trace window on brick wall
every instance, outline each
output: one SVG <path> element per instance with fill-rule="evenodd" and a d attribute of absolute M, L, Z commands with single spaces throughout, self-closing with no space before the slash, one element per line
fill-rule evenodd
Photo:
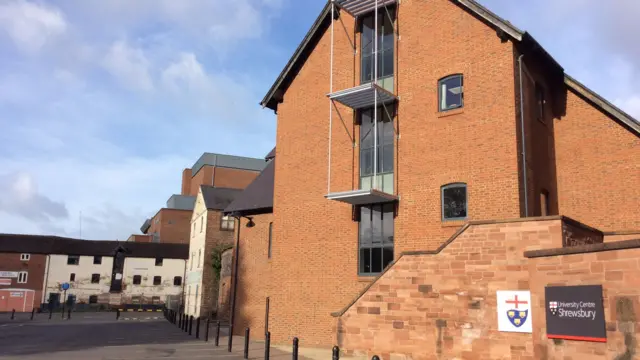
<path fill-rule="evenodd" d="M 360 133 L 360 188 L 365 190 L 372 189 L 374 185 L 374 153 L 376 153 L 377 167 L 377 189 L 390 194 L 394 194 L 394 139 L 395 135 L 393 117 L 393 106 L 388 106 L 385 108 L 380 106 L 377 111 L 377 143 L 374 139 L 374 113 L 372 108 L 360 111 L 359 113 Z"/>
<path fill-rule="evenodd" d="M 23 261 L 29 261 L 30 259 L 30 254 L 26 253 L 24 253 L 20 255 L 20 260 Z"/>
<path fill-rule="evenodd" d="M 464 104 L 463 87 L 463 74 L 454 74 L 441 79 L 438 82 L 439 106 L 439 111 L 445 111 L 458 108 L 462 108 Z"/>
<path fill-rule="evenodd" d="M 140 285 L 141 283 L 141 275 L 134 275 L 133 278 L 133 284 L 136 285 Z"/>
<path fill-rule="evenodd" d="M 18 278 L 17 283 L 27 283 L 28 279 L 28 272 L 24 271 L 18 273 Z"/>
<path fill-rule="evenodd" d="M 395 20 L 395 9 L 386 10 L 381 8 L 378 12 L 378 27 L 376 32 L 375 25 L 375 12 L 372 12 L 361 19 L 361 84 L 372 82 L 374 75 L 375 52 L 376 52 L 375 42 L 378 42 L 377 46 L 378 78 L 377 84 L 389 91 L 393 92 L 394 72 L 394 32 L 393 23 Z"/>
<path fill-rule="evenodd" d="M 273 222 L 271 222 L 269 223 L 268 236 L 268 258 L 270 259 L 272 255 L 272 248 L 273 230 Z"/>
<path fill-rule="evenodd" d="M 233 231 L 235 222 L 234 223 L 234 218 L 229 216 L 222 216 L 221 219 L 221 230 L 229 231 Z"/>
<path fill-rule="evenodd" d="M 359 275 L 375 275 L 381 273 L 387 265 L 393 261 L 394 255 L 394 204 L 364 206 L 360 207 L 359 238 Z"/>
<path fill-rule="evenodd" d="M 182 284 L 182 277 L 180 276 L 175 276 L 173 281 L 173 285 L 176 286 L 181 286 Z"/>
<path fill-rule="evenodd" d="M 454 183 L 452 184 L 445 185 L 441 187 L 442 209 L 442 217 L 443 221 L 454 220 L 462 220 L 466 219 L 468 214 L 467 193 L 467 185 L 463 183 Z"/>

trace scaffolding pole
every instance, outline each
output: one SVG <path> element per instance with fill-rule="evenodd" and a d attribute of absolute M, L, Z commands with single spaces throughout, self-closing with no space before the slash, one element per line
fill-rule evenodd
<path fill-rule="evenodd" d="M 377 190 L 377 161 L 378 152 L 377 139 L 377 99 L 378 97 L 377 88 L 373 88 L 375 89 L 374 94 L 374 154 L 373 161 L 374 159 L 373 176 L 373 189 Z M 375 0 L 374 17 L 374 72 L 373 81 L 377 86 L 378 74 L 378 11 L 378 0 Z"/>
<path fill-rule="evenodd" d="M 332 144 L 332 122 L 333 106 L 332 101 L 333 100 L 329 99 L 329 133 L 328 156 L 328 165 L 327 194 L 331 193 L 330 189 L 331 183 L 331 160 L 332 150 L 331 152 Z M 330 58 L 330 93 L 333 93 L 333 68 L 334 34 L 334 12 L 335 6 L 333 0 L 332 0 L 331 5 L 331 35 Z"/>

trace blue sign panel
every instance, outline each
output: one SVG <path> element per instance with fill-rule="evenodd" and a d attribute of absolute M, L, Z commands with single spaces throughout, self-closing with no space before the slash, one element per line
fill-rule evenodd
<path fill-rule="evenodd" d="M 68 290 L 70 288 L 70 284 L 68 283 L 63 283 L 61 286 L 62 290 Z"/>

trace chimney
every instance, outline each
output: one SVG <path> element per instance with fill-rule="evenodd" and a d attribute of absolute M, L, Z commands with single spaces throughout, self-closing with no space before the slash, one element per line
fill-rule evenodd
<path fill-rule="evenodd" d="M 192 169 L 188 168 L 183 170 L 182 178 L 182 182 L 181 195 L 186 195 L 186 196 L 190 195 L 191 191 L 191 189 Z"/>

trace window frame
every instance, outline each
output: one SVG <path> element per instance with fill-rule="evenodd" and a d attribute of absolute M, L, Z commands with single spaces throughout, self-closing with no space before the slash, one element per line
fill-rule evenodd
<path fill-rule="evenodd" d="M 234 231 L 235 229 L 235 220 L 233 217 L 229 216 L 222 215 L 221 217 L 220 224 L 220 230 L 223 231 Z"/>
<path fill-rule="evenodd" d="M 269 223 L 268 234 L 268 251 L 267 256 L 268 254 L 268 259 L 271 259 L 272 257 L 272 246 L 273 228 L 273 222 L 271 222 Z"/>
<path fill-rule="evenodd" d="M 162 284 L 162 277 L 160 276 L 154 276 L 153 279 L 153 284 L 154 286 L 158 286 Z"/>
<path fill-rule="evenodd" d="M 395 259 L 395 219 L 397 215 L 396 203 L 383 203 L 381 204 L 374 204 L 358 206 L 358 232 L 357 255 L 357 275 L 360 277 L 374 277 L 379 275 L 385 271 L 386 267 L 390 265 Z M 369 244 L 364 244 L 361 242 L 362 236 L 362 208 L 368 208 L 372 217 L 373 217 L 373 211 L 374 207 L 378 207 L 381 214 L 384 214 L 384 208 L 391 205 L 392 209 L 391 211 L 392 219 L 391 223 L 393 227 L 391 232 L 393 240 L 389 246 L 383 239 L 380 244 L 374 246 L 373 241 Z M 374 250 L 372 249 L 381 249 L 381 255 L 382 267 L 380 272 L 363 272 L 361 268 L 362 262 L 361 253 L 362 249 L 367 249 Z M 384 250 L 390 248 L 392 251 L 392 257 L 390 262 L 385 267 L 384 262 Z M 381 235 L 384 236 L 384 225 L 383 227 L 384 220 L 380 219 L 379 227 L 381 230 Z"/>
<path fill-rule="evenodd" d="M 20 284 L 24 284 L 28 283 L 28 271 L 20 271 L 18 274 L 17 283 Z"/>
<path fill-rule="evenodd" d="M 70 273 L 69 279 L 71 279 L 68 281 L 72 282 L 75 282 L 76 280 L 76 273 Z"/>
<path fill-rule="evenodd" d="M 142 281 L 142 276 L 140 275 L 134 275 L 132 278 L 132 285 L 141 285 Z M 137 282 L 136 280 L 137 278 Z"/>
<path fill-rule="evenodd" d="M 100 274 L 98 273 L 93 273 L 91 276 L 91 284 L 99 284 L 100 282 Z M 97 281 L 96 279 L 97 277 Z"/>
<path fill-rule="evenodd" d="M 95 265 L 100 264 L 102 264 L 102 256 L 94 256 L 93 260 L 93 264 Z"/>
<path fill-rule="evenodd" d="M 20 261 L 29 261 L 30 259 L 30 254 L 28 253 L 21 253 L 20 256 Z"/>
<path fill-rule="evenodd" d="M 397 49 L 397 43 L 395 27 L 397 26 L 397 10 L 395 6 L 390 6 L 388 9 L 380 8 L 363 15 L 358 20 L 358 29 L 360 44 L 359 48 L 360 84 L 374 83 L 378 84 L 386 79 L 392 78 L 394 82 L 397 69 L 396 53 Z M 379 29 L 373 29 L 374 38 L 369 43 L 365 44 L 365 26 L 367 21 L 371 20 L 371 27 L 374 27 L 374 19 L 376 10 L 378 13 L 378 25 Z M 392 44 L 389 48 L 385 48 L 384 40 L 385 36 L 385 26 L 388 20 L 390 23 Z M 391 53 L 391 64 L 393 68 L 391 74 L 383 75 L 384 69 L 384 58 L 387 53 Z M 378 49 L 378 79 L 373 79 L 374 75 L 375 43 L 380 38 Z M 371 78 L 366 79 L 364 68 L 365 60 L 369 61 L 371 68 Z M 370 52 L 365 49 L 371 43 L 371 50 Z"/>
<path fill-rule="evenodd" d="M 378 154 L 376 157 L 378 164 L 376 176 L 378 179 L 378 186 L 381 190 L 385 185 L 384 181 L 385 175 L 391 175 L 391 192 L 395 193 L 396 163 L 396 143 L 397 137 L 395 127 L 395 123 L 397 108 L 395 103 L 387 106 L 379 105 L 377 109 L 373 107 L 358 110 L 356 116 L 358 127 L 358 137 L 360 142 L 358 154 L 358 176 L 359 188 L 363 189 L 364 179 L 370 179 L 370 184 L 369 188 L 373 188 L 374 179 L 373 170 L 374 153 Z M 375 145 L 373 132 L 375 112 L 378 112 L 377 117 L 378 136 L 377 147 Z M 371 172 L 366 174 L 363 170 L 363 166 L 366 166 L 364 159 L 368 152 L 371 160 Z M 386 159 L 390 161 L 390 169 L 385 171 L 385 149 L 391 148 L 391 159 Z M 385 127 L 391 127 L 390 135 L 387 139 L 385 135 Z M 371 123 L 371 126 L 365 125 L 364 119 L 366 116 Z M 362 145 L 369 142 L 369 145 Z M 367 141 L 368 136 L 371 140 Z"/>
<path fill-rule="evenodd" d="M 69 265 L 78 266 L 80 261 L 80 256 L 78 255 L 68 255 L 67 261 L 67 265 Z M 74 263 L 70 263 L 70 260 L 75 258 L 76 259 L 78 260 Z"/>
<path fill-rule="evenodd" d="M 437 104 L 438 112 L 445 112 L 453 110 L 460 109 L 464 108 L 464 78 L 464 74 L 460 73 L 452 74 L 446 76 L 439 79 L 437 83 L 438 91 L 438 100 Z M 460 97 L 460 103 L 458 106 L 446 108 L 442 109 L 442 85 L 447 81 L 457 77 L 461 78 L 460 79 L 460 86 L 462 89 Z"/>
<path fill-rule="evenodd" d="M 182 276 L 174 276 L 173 283 L 174 286 L 182 286 Z"/>
<path fill-rule="evenodd" d="M 457 182 L 453 183 L 446 184 L 441 186 L 440 191 L 441 199 L 440 197 L 441 203 L 441 222 L 459 221 L 463 221 L 469 219 L 469 203 L 468 198 L 469 200 L 468 184 L 463 182 Z M 445 213 L 444 204 L 445 206 L 444 198 L 444 194 L 445 190 L 455 188 L 458 187 L 465 187 L 465 217 L 445 218 Z"/>
<path fill-rule="evenodd" d="M 160 257 L 156 257 L 155 260 L 155 266 L 159 267 L 163 266 L 163 264 L 164 258 Z"/>

